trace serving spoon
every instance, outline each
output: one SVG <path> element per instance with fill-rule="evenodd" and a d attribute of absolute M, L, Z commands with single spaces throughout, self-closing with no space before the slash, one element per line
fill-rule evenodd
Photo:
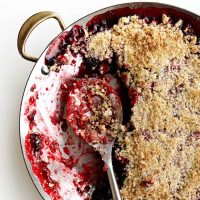
<path fill-rule="evenodd" d="M 74 132 L 97 151 L 99 152 L 106 166 L 108 178 L 112 194 L 113 200 L 121 200 L 121 198 L 118 186 L 114 172 L 112 162 L 112 148 L 118 132 L 119 134 L 119 127 L 122 122 L 123 115 L 121 102 L 115 90 L 105 81 L 98 79 L 91 78 L 89 79 L 81 79 L 76 81 L 70 91 L 67 101 L 66 119 L 71 126 Z"/>

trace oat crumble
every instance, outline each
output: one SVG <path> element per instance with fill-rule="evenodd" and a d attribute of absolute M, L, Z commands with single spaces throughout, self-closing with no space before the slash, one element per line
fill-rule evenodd
<path fill-rule="evenodd" d="M 180 28 L 183 22 L 181 19 L 173 25 L 170 21 L 170 16 L 162 15 L 162 23 L 153 22 L 149 24 L 145 23 L 144 20 L 135 15 L 130 17 L 122 17 L 117 24 L 110 29 L 96 34 L 89 38 L 87 48 L 89 56 L 102 60 L 106 60 L 115 54 L 120 77 L 128 88 L 133 88 L 140 94 L 137 102 L 132 108 L 131 124 L 134 127 L 132 131 L 123 130 L 124 134 L 119 136 L 118 140 L 122 147 L 122 149 L 118 154 L 128 159 L 127 174 L 121 193 L 124 200 L 141 199 L 139 200 L 160 199 L 167 199 L 192 200 L 200 197 L 200 104 L 200 45 L 197 44 L 197 37 L 193 35 L 187 34 Z"/>

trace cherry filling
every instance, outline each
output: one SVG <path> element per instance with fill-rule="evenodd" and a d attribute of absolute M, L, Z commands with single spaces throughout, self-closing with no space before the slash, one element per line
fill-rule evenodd
<path fill-rule="evenodd" d="M 26 136 L 25 145 L 28 158 L 31 163 L 33 172 L 38 178 L 41 184 L 45 191 L 49 194 L 52 199 L 64 199 L 59 193 L 59 189 L 66 189 L 61 187 L 59 178 L 57 182 L 56 174 L 59 174 L 58 170 L 63 170 L 62 173 L 70 174 L 73 178 L 72 172 L 74 168 L 80 160 L 86 153 L 90 153 L 89 151 L 81 152 L 79 156 L 75 157 L 71 155 L 67 158 L 62 155 L 59 144 L 57 141 L 51 139 L 47 136 L 43 134 L 39 133 L 30 133 Z M 95 169 L 92 163 L 82 163 L 82 170 L 80 170 L 73 179 L 73 183 L 77 191 L 82 195 L 85 193 L 89 193 L 93 191 L 92 187 L 95 187 L 97 178 L 100 182 L 104 183 L 106 177 L 104 173 L 101 169 L 103 168 L 102 162 L 101 163 L 97 156 L 95 162 L 99 164 Z M 50 169 L 53 162 L 58 162 L 61 169 L 58 168 L 54 170 L 54 174 Z M 68 148 L 64 147 L 64 151 L 67 155 L 71 154 Z M 48 157 L 48 159 L 45 158 L 46 154 Z M 66 188 L 68 187 L 66 184 Z"/>
<path fill-rule="evenodd" d="M 82 42 L 83 42 L 85 35 L 85 33 L 81 26 L 77 25 L 75 25 L 69 32 L 66 38 L 66 42 L 67 44 L 71 44 L 71 45 L 75 43 L 77 45 L 81 43 Z"/>
<path fill-rule="evenodd" d="M 132 107 L 136 105 L 138 101 L 139 95 L 139 93 L 137 92 L 138 91 L 133 88 L 129 88 L 129 92 L 128 90 L 131 101 L 131 105 Z"/>
<path fill-rule="evenodd" d="M 38 134 L 32 133 L 30 136 L 30 143 L 34 153 L 39 152 L 41 148 L 41 136 Z"/>
<path fill-rule="evenodd" d="M 66 118 L 69 123 L 72 127 L 74 131 L 77 135 L 82 137 L 86 142 L 90 144 L 99 143 L 107 144 L 119 131 L 120 122 L 119 121 L 121 113 L 119 112 L 122 110 L 120 100 L 116 92 L 107 82 L 100 79 L 93 79 L 81 79 L 76 81 L 68 96 L 66 110 L 67 115 Z"/>
<path fill-rule="evenodd" d="M 27 156 L 30 161 L 32 165 L 32 169 L 35 174 L 36 174 L 42 185 L 44 189 L 53 199 L 57 199 L 61 198 L 58 192 L 58 187 L 59 187 L 57 182 L 53 180 L 50 176 L 50 171 L 47 166 L 48 166 L 49 163 L 42 161 L 41 156 L 42 154 L 41 150 L 45 145 L 45 143 L 47 143 L 51 144 L 50 140 L 44 135 L 37 133 L 31 133 L 26 136 L 26 141 L 25 146 L 27 154 Z"/>
<path fill-rule="evenodd" d="M 51 43 L 45 57 L 45 64 L 49 66 L 52 66 L 57 60 L 58 62 L 58 58 L 57 58 L 61 52 L 64 53 L 63 47 L 66 45 L 66 41 L 65 40 L 68 34 L 68 32 L 63 32 L 62 34 Z"/>
<path fill-rule="evenodd" d="M 85 35 L 85 33 L 82 27 L 78 25 L 76 25 L 68 32 L 64 32 L 57 38 L 51 43 L 45 57 L 45 64 L 49 66 L 56 64 L 62 65 L 63 64 L 68 64 L 68 61 L 64 55 L 66 53 L 67 53 L 69 46 L 72 48 L 69 50 L 76 54 L 77 52 L 78 51 L 74 51 L 78 48 L 76 47 L 81 48 L 84 43 Z"/>

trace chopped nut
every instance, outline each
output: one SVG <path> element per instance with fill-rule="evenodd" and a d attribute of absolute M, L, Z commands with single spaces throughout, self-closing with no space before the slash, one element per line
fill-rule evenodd
<path fill-rule="evenodd" d="M 163 14 L 162 16 L 162 20 L 163 24 L 167 24 L 168 23 L 170 19 L 167 15 Z"/>
<path fill-rule="evenodd" d="M 182 20 L 178 20 L 180 21 L 176 22 L 175 27 L 177 27 L 178 29 L 178 27 L 182 26 L 183 21 Z"/>

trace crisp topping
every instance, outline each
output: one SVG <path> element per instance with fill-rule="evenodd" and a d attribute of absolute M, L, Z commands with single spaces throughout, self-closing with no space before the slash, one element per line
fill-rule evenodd
<path fill-rule="evenodd" d="M 101 32 L 96 34 L 91 37 L 88 46 L 88 52 L 91 56 L 100 59 L 98 60 L 102 60 L 106 58 L 108 59 L 109 58 L 112 56 L 112 52 L 110 46 L 111 39 L 111 35 L 110 31 L 104 31 L 106 32 Z"/>
<path fill-rule="evenodd" d="M 162 15 L 162 23 L 153 22 L 149 23 L 135 15 L 130 17 L 124 17 L 119 20 L 118 24 L 113 26 L 110 30 L 99 33 L 91 37 L 88 42 L 89 52 L 89 56 L 106 60 L 109 51 L 110 56 L 115 55 L 119 76 L 128 89 L 137 92 L 137 102 L 132 105 L 132 111 L 131 122 L 133 130 L 118 136 L 118 140 L 121 145 L 122 149 L 118 154 L 128 159 L 127 174 L 121 193 L 124 200 L 141 199 L 198 199 L 200 195 L 200 124 L 200 60 L 199 56 L 200 50 L 200 46 L 197 42 L 197 36 L 191 35 L 187 27 L 184 31 L 181 28 L 183 23 L 182 19 L 172 24 L 170 16 Z"/>
<path fill-rule="evenodd" d="M 182 136 L 173 138 L 161 132 L 157 132 L 147 133 L 139 131 L 135 131 L 132 135 L 128 136 L 121 142 L 125 144 L 125 149 L 121 151 L 121 155 L 125 156 L 129 161 L 128 174 L 121 192 L 123 199 L 127 200 L 138 199 L 195 199 L 197 190 L 200 186 L 200 174 L 198 170 L 200 166 L 199 158 L 200 152 L 199 146 L 193 145 L 185 145 L 186 139 L 184 133 Z M 144 139 L 146 134 L 150 134 L 150 139 Z"/>

